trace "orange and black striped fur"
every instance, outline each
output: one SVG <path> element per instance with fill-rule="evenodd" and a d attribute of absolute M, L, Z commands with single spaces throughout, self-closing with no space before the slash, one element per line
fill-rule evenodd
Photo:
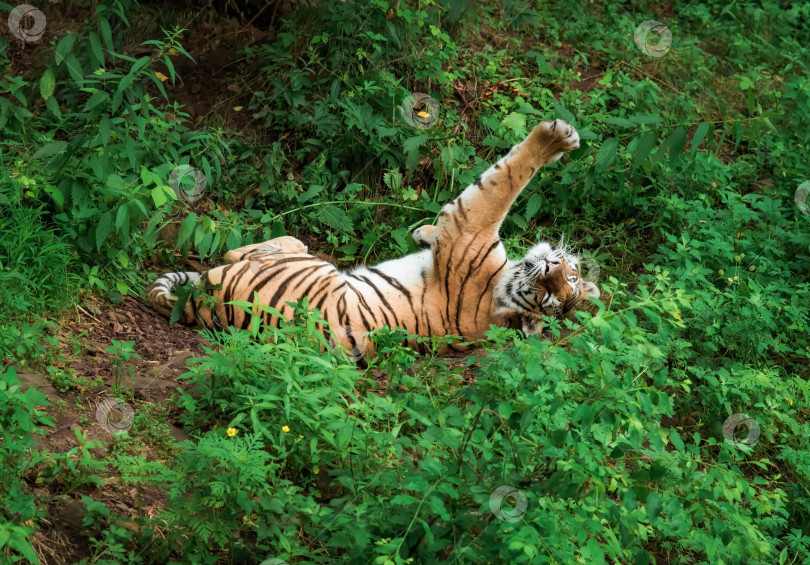
<path fill-rule="evenodd" d="M 222 288 L 208 292 L 217 301 L 213 310 L 192 299 L 186 305 L 180 322 L 200 327 L 249 326 L 250 314 L 226 302 L 237 300 L 252 302 L 257 292 L 260 304 L 272 306 L 283 316 L 291 316 L 292 308 L 286 304 L 308 296 L 310 306 L 319 309 L 345 347 L 356 352 L 363 333 L 384 326 L 403 328 L 418 336 L 457 335 L 470 342 L 481 338 L 491 324 L 521 328 L 527 334 L 537 334 L 542 327 L 542 314 L 559 315 L 587 296 L 600 296 L 597 286 L 580 278 L 577 258 L 544 242 L 537 245 L 520 261 L 509 260 L 498 233 L 507 211 L 540 166 L 553 162 L 579 146 L 579 137 L 574 128 L 562 120 L 543 122 L 441 211 L 437 225 L 418 228 L 412 236 L 426 249 L 398 259 L 341 273 L 334 265 L 308 254 L 306 246 L 294 237 L 283 237 L 233 250 L 224 255 L 229 264 L 201 273 L 169 273 L 157 279 L 148 292 L 148 300 L 155 309 L 168 316 L 177 298 L 172 288 L 189 282 Z M 265 323 L 276 326 L 279 318 L 265 313 Z"/>

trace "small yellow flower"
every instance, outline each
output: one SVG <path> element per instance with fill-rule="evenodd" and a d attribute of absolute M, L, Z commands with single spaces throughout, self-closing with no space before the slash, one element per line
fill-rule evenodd
<path fill-rule="evenodd" d="M 739 230 L 736 234 L 736 238 L 738 239 L 742 238 L 742 232 L 739 232 Z"/>
<path fill-rule="evenodd" d="M 286 425 L 282 427 L 282 431 L 286 433 L 289 433 L 290 431 L 290 427 Z"/>
<path fill-rule="evenodd" d="M 160 81 L 162 82 L 166 82 L 168 79 L 169 78 L 165 75 L 159 72 L 155 72 L 155 74 Z"/>
<path fill-rule="evenodd" d="M 717 188 L 717 184 L 714 182 L 713 181 L 712 186 L 713 188 Z"/>
<path fill-rule="evenodd" d="M 229 437 L 234 437 L 238 432 L 236 428 L 231 427 L 226 432 Z"/>
<path fill-rule="evenodd" d="M 733 279 L 731 278 L 726 279 L 729 281 L 727 282 L 731 282 L 729 283 L 733 282 Z"/>
<path fill-rule="evenodd" d="M 735 282 L 736 281 L 738 280 L 738 276 L 734 276 L 733 278 Z"/>
<path fill-rule="evenodd" d="M 755 266 L 751 265 L 750 267 L 749 265 L 749 271 L 755 271 Z"/>
<path fill-rule="evenodd" d="M 723 269 L 719 269 L 718 272 L 718 274 L 722 275 L 724 274 L 724 270 Z"/>
<path fill-rule="evenodd" d="M 417 113 L 418 116 L 422 118 L 429 118 L 430 116 L 431 115 L 427 112 L 425 111 L 421 111 Z"/>
<path fill-rule="evenodd" d="M 299 439 L 304 439 L 304 436 L 299 434 Z"/>

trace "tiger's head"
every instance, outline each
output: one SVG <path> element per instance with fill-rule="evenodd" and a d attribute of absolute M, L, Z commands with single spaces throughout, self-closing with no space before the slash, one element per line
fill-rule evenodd
<path fill-rule="evenodd" d="M 578 302 L 585 300 L 591 296 L 599 298 L 601 294 L 599 289 L 593 282 L 582 279 L 580 271 L 580 261 L 576 256 L 561 252 L 557 261 L 552 262 L 547 275 L 537 278 L 535 286 L 544 315 L 555 316 L 561 316 L 573 309 Z"/>
<path fill-rule="evenodd" d="M 585 300 L 590 296 L 599 297 L 601 292 L 594 283 L 581 278 L 579 259 L 562 247 L 552 248 L 550 244 L 544 242 L 533 247 L 522 260 L 513 262 L 505 275 L 499 280 L 496 290 L 497 310 L 507 318 L 512 326 L 520 328 L 528 335 L 537 334 L 542 327 L 542 316 L 561 316 L 573 309 L 578 302 Z"/>

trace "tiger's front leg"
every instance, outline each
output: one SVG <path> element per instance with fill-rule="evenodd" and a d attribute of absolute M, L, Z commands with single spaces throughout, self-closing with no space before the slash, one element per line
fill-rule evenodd
<path fill-rule="evenodd" d="M 558 160 L 565 153 L 579 147 L 579 135 L 571 125 L 562 120 L 542 121 L 529 134 L 524 141 L 516 145 L 456 198 L 442 209 L 437 227 L 436 242 L 440 245 L 451 241 L 460 235 L 474 235 L 481 240 L 495 237 L 512 204 L 540 167 Z"/>

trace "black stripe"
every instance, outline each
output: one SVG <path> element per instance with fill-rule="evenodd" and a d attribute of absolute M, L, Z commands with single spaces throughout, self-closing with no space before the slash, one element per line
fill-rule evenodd
<path fill-rule="evenodd" d="M 460 315 L 465 287 L 473 273 L 475 271 L 480 268 L 493 251 L 497 248 L 500 243 L 500 239 L 496 239 L 490 247 L 486 251 L 476 266 L 476 261 L 479 257 L 484 249 L 483 247 L 480 248 L 477 255 L 472 259 L 470 268 L 468 271 L 459 288 L 457 303 L 456 318 L 456 326 L 460 331 Z"/>
<path fill-rule="evenodd" d="M 384 296 L 373 282 L 366 277 L 361 277 L 357 276 L 367 284 L 373 289 L 380 299 L 382 303 L 389 311 L 395 318 L 395 313 L 388 302 Z M 391 324 L 384 310 L 380 308 L 386 323 L 392 330 L 394 326 Z"/>
<path fill-rule="evenodd" d="M 223 267 L 221 282 L 222 286 L 220 302 L 225 306 L 226 318 L 228 325 L 236 325 L 234 306 L 226 304 L 234 299 L 233 294 L 236 289 L 238 282 L 241 278 L 245 270 L 249 269 L 249 264 L 242 265 L 240 271 L 229 277 L 230 273 L 236 268 L 236 264 Z"/>
<path fill-rule="evenodd" d="M 371 307 L 368 304 L 364 297 L 352 284 L 347 282 L 350 289 L 354 292 L 357 297 L 359 301 L 358 306 L 366 309 L 372 317 L 374 321 L 374 326 L 376 329 L 378 323 L 377 318 Z M 368 323 L 362 311 L 362 309 L 358 308 L 366 326 L 370 328 L 373 326 Z"/>
<path fill-rule="evenodd" d="M 411 294 L 405 286 L 401 284 L 401 282 L 385 274 L 378 269 L 371 266 L 368 270 L 378 275 L 395 288 L 401 291 L 405 296 L 409 304 L 411 310 L 411 314 L 415 321 L 416 327 L 414 331 L 418 336 L 419 332 L 419 320 L 415 309 L 414 308 L 413 302 Z M 400 326 L 410 331 L 412 330 L 406 326 Z"/>
<path fill-rule="evenodd" d="M 501 266 L 491 275 L 484 289 L 477 302 L 476 310 L 474 319 L 477 319 L 481 303 L 483 298 L 486 294 L 492 281 L 497 274 L 501 272 L 508 262 L 508 259 L 505 259 Z"/>

